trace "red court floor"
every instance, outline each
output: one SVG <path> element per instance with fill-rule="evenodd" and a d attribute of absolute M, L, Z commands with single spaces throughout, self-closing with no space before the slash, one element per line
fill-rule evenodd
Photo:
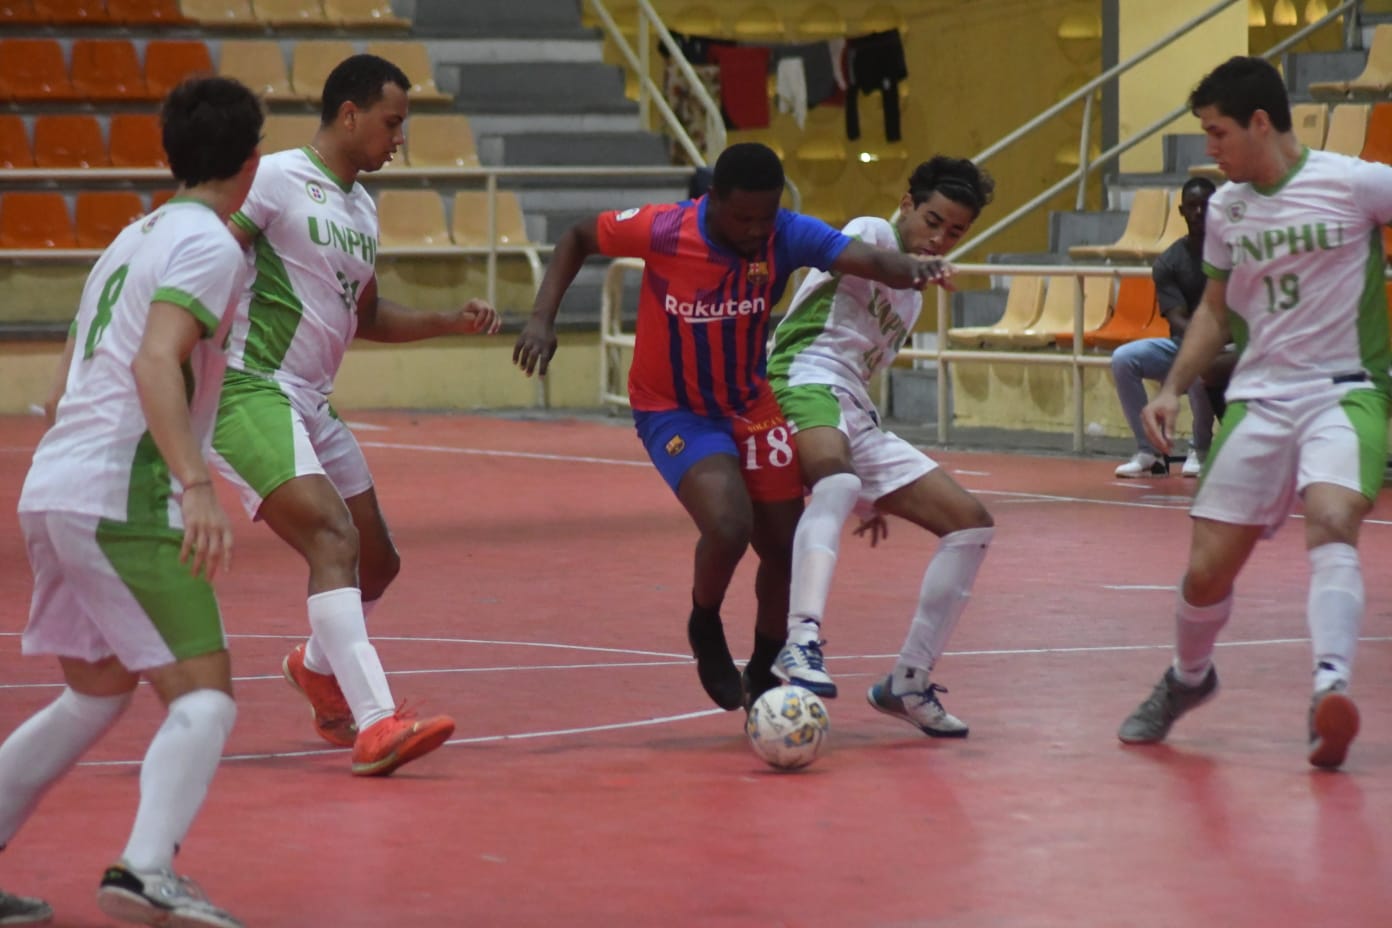
<path fill-rule="evenodd" d="M 1238 606 L 1219 653 L 1223 696 L 1179 724 L 1166 747 L 1123 748 L 1114 731 L 1168 663 L 1173 590 L 1186 554 L 1189 483 L 1177 477 L 1122 483 L 1111 478 L 1112 461 L 942 451 L 942 463 L 991 507 L 1000 528 L 971 605 L 938 672 L 948 707 L 973 725 L 969 740 L 940 744 L 868 708 L 863 690 L 894 663 L 933 539 L 901 522 L 877 551 L 847 536 L 824 634 L 842 697 L 832 703 L 829 752 L 805 773 L 774 774 L 746 748 L 741 715 L 715 711 L 700 691 L 684 640 L 693 530 L 621 419 L 612 422 L 366 413 L 354 415 L 404 560 L 404 572 L 370 622 L 396 694 L 458 718 L 455 741 L 385 781 L 351 778 L 346 751 L 329 749 L 312 734 L 306 705 L 279 677 L 280 657 L 305 634 L 303 566 L 270 532 L 235 513 L 238 544 L 232 572 L 218 583 L 233 649 L 240 713 L 225 760 L 178 864 L 250 926 L 709 926 L 1031 928 L 1111 926 L 1379 926 L 1392 924 L 1392 582 L 1392 523 L 1374 520 L 1362 540 L 1369 606 L 1355 689 L 1365 724 L 1343 773 L 1315 773 L 1303 759 L 1310 659 L 1303 614 L 1308 571 L 1298 519 L 1258 551 L 1238 587 Z M 122 850 L 135 807 L 140 757 L 161 713 L 145 690 L 121 725 L 53 792 L 0 859 L 0 887 L 50 898 L 62 926 L 104 925 L 92 897 L 102 868 Z M 18 655 L 29 585 L 18 528 L 9 516 L 0 546 L 0 735 L 57 694 L 55 666 Z M 0 510 L 12 513 L 38 421 L 0 418 Z M 752 563 L 744 564 L 724 610 L 740 658 L 752 642 Z"/>

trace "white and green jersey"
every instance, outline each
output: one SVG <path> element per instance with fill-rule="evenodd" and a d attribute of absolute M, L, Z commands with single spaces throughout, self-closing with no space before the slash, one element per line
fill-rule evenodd
<path fill-rule="evenodd" d="M 361 184 L 343 185 L 308 147 L 264 156 L 249 196 L 232 221 L 254 236 L 255 274 L 240 306 L 228 362 L 231 367 L 328 394 L 347 347 L 356 330 L 358 297 L 375 273 L 379 226 L 374 202 Z"/>
<path fill-rule="evenodd" d="M 1208 202 L 1203 270 L 1212 278 L 1225 281 L 1230 330 L 1241 354 L 1226 394 L 1230 400 L 1291 397 L 1330 385 L 1331 378 L 1366 376 L 1378 389 L 1387 390 L 1392 366 L 1381 227 L 1392 219 L 1392 167 L 1307 148 L 1294 169 L 1274 187 L 1264 188 L 1248 183 L 1223 185 Z"/>
<path fill-rule="evenodd" d="M 922 294 L 915 290 L 896 290 L 868 279 L 813 269 L 798 288 L 789 309 L 775 331 L 768 367 L 769 378 L 792 386 L 819 384 L 839 386 L 870 403 L 866 388 L 872 376 L 892 362 L 913 329 L 922 308 Z M 875 217 L 861 217 L 851 220 L 842 230 L 846 235 L 871 245 L 903 250 L 893 224 Z"/>
<path fill-rule="evenodd" d="M 225 348 L 247 267 L 242 250 L 216 212 L 201 203 L 175 198 L 150 215 L 126 227 L 99 258 L 87 280 L 72 329 L 74 352 L 55 422 L 40 441 L 20 497 L 19 511 L 71 511 L 124 522 L 180 527 L 182 522 L 173 479 L 149 434 L 131 367 L 143 339 L 152 302 L 181 306 L 197 319 L 206 333 L 183 366 L 193 432 L 205 449 L 209 445 L 226 361 Z"/>

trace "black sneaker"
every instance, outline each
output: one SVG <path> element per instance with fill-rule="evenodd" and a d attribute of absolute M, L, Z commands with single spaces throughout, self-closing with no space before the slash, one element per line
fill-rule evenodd
<path fill-rule="evenodd" d="M 743 707 L 747 713 L 751 710 L 753 703 L 766 692 L 781 685 L 781 681 L 775 677 L 770 669 L 755 670 L 751 663 L 744 668 L 741 676 L 744 693 L 744 703 Z"/>
<path fill-rule="evenodd" d="M 697 664 L 698 676 L 707 695 L 722 709 L 733 710 L 741 708 L 743 704 L 743 689 L 741 676 L 731 657 L 720 620 L 701 620 L 693 613 L 688 622 L 688 640 Z"/>

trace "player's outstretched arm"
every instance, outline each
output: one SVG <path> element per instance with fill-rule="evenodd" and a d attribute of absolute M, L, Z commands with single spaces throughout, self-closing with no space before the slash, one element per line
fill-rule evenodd
<path fill-rule="evenodd" d="M 513 360 L 529 377 L 535 372 L 544 376 L 557 347 L 554 325 L 562 297 L 589 256 L 600 253 L 597 216 L 578 222 L 565 232 L 557 242 L 534 301 L 533 310 L 514 346 Z"/>
<path fill-rule="evenodd" d="M 441 312 L 416 310 L 380 297 L 377 288 L 377 279 L 373 276 L 358 300 L 358 336 L 371 341 L 390 343 L 419 341 L 446 335 L 469 334 L 495 334 L 501 326 L 501 319 L 496 309 L 484 299 L 475 298 L 456 309 Z"/>
<path fill-rule="evenodd" d="M 1168 453 L 1179 410 L 1179 396 L 1209 367 L 1228 341 L 1228 330 L 1226 314 L 1226 285 L 1224 281 L 1210 279 L 1199 306 L 1190 319 L 1182 345 L 1158 394 L 1142 411 L 1142 424 L 1148 437 L 1158 450 Z"/>
<path fill-rule="evenodd" d="M 949 287 L 952 271 L 951 265 L 943 258 L 925 258 L 877 247 L 858 241 L 851 241 L 833 263 L 831 269 L 837 272 L 877 281 L 896 289 L 922 289 L 933 282 Z"/>
<path fill-rule="evenodd" d="M 151 305 L 146 330 L 131 367 L 148 430 L 165 463 L 183 486 L 182 511 L 185 530 L 180 560 L 191 558 L 193 573 L 205 572 L 210 580 L 220 568 L 230 567 L 232 536 L 229 520 L 217 501 L 208 467 L 190 423 L 183 367 L 203 333 L 202 325 L 188 311 L 172 303 L 156 302 Z"/>

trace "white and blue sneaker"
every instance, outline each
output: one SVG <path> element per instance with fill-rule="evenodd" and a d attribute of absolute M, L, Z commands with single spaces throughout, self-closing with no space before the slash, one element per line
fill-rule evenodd
<path fill-rule="evenodd" d="M 899 718 L 913 725 L 929 736 L 937 738 L 966 738 L 969 733 L 968 725 L 945 710 L 938 697 L 937 693 L 946 693 L 947 689 L 928 681 L 925 674 L 922 679 L 923 688 L 900 694 L 893 693 L 894 673 L 872 685 L 867 692 L 867 701 L 875 709 L 885 714 Z"/>
<path fill-rule="evenodd" d="M 813 640 L 804 644 L 786 643 L 777 656 L 771 669 L 774 676 L 785 683 L 800 686 L 823 698 L 836 698 L 838 691 L 836 685 L 826 671 L 821 647 L 826 641 Z"/>

